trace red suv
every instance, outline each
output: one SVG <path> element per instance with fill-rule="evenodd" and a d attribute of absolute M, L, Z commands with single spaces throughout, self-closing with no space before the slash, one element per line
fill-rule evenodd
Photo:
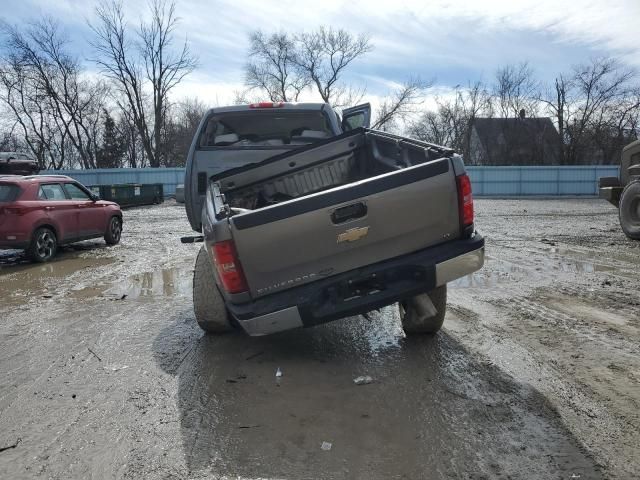
<path fill-rule="evenodd" d="M 122 214 L 120 208 L 116 203 L 100 200 L 82 185 L 69 177 L 60 175 L 47 176 L 0 176 L 0 249 L 25 249 L 27 253 L 34 261 L 45 262 L 51 259 L 56 253 L 58 246 L 92 238 L 103 237 L 108 245 L 117 244 L 120 240 L 122 229 Z"/>

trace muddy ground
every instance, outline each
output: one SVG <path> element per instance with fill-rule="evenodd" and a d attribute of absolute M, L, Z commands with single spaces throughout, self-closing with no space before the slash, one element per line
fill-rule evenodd
<path fill-rule="evenodd" d="M 126 210 L 123 244 L 109 249 L 99 240 L 68 248 L 50 265 L 30 265 L 17 252 L 0 251 L 0 478 L 146 478 L 409 479 L 428 478 L 624 479 L 640 477 L 640 243 L 627 240 L 619 229 L 615 209 L 600 200 L 477 200 L 477 228 L 487 237 L 487 262 L 483 270 L 450 286 L 446 327 L 435 337 L 405 338 L 395 308 L 388 307 L 368 320 L 358 317 L 269 337 L 250 338 L 239 333 L 217 337 L 204 336 L 195 324 L 191 303 L 191 269 L 199 245 L 180 245 L 178 237 L 190 232 L 182 207 L 174 204 Z M 370 374 L 375 383 L 356 387 L 353 378 Z M 283 374 L 278 385 L 274 374 L 279 367 Z"/>

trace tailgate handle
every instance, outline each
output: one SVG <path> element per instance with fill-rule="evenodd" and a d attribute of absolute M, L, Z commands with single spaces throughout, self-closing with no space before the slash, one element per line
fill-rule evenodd
<path fill-rule="evenodd" d="M 331 219 L 334 224 L 339 224 L 355 219 L 364 217 L 367 213 L 367 207 L 363 202 L 359 202 L 347 206 L 336 209 L 331 215 Z"/>

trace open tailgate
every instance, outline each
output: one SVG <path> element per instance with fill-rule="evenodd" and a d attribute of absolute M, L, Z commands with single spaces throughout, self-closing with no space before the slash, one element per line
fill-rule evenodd
<path fill-rule="evenodd" d="M 251 293 L 254 298 L 412 252 L 459 237 L 460 229 L 455 175 L 450 158 L 442 158 L 407 168 L 231 217 L 230 227 Z"/>

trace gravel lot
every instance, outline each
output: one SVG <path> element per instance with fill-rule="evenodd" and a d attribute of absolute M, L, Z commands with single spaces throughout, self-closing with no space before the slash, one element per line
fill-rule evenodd
<path fill-rule="evenodd" d="M 616 210 L 601 200 L 476 200 L 477 227 L 487 240 L 486 268 L 450 286 L 446 327 L 435 337 L 405 338 L 395 308 L 318 327 L 254 339 L 240 333 L 206 338 L 196 326 L 191 307 L 191 270 L 199 245 L 180 245 L 179 237 L 190 232 L 183 208 L 170 202 L 160 206 L 127 210 L 122 244 L 109 249 L 99 240 L 66 249 L 52 264 L 32 265 L 14 251 L 0 253 L 0 478 L 151 478 L 406 479 L 429 478 L 626 479 L 640 477 L 640 242 L 628 241 L 619 228 Z M 371 375 L 373 384 L 356 386 L 353 377 Z M 283 374 L 278 385 L 274 374 L 279 367 Z"/>

